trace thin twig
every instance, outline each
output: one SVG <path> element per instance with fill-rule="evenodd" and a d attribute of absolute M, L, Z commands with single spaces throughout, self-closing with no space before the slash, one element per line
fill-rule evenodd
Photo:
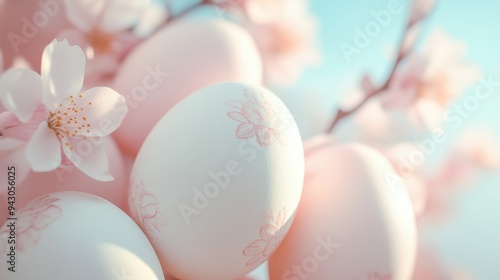
<path fill-rule="evenodd" d="M 384 84 L 368 93 L 366 95 L 356 106 L 348 110 L 344 110 L 340 108 L 338 108 L 334 118 L 330 125 L 326 131 L 327 133 L 331 133 L 340 121 L 356 112 L 372 98 L 378 95 L 387 90 L 395 74 L 397 69 L 403 60 L 407 57 L 409 52 L 410 52 L 411 46 L 406 50 L 404 49 L 406 37 L 408 36 L 412 28 L 414 28 L 416 24 L 420 22 L 429 15 L 429 13 L 423 17 L 416 21 L 412 22 L 409 20 L 403 33 L 400 42 L 397 57 L 389 74 Z"/>
<path fill-rule="evenodd" d="M 169 17 L 166 22 L 166 24 L 167 24 L 180 18 L 181 18 L 186 15 L 200 7 L 204 6 L 205 5 L 210 5 L 215 4 L 210 0 L 203 0 L 185 9 L 179 13 L 174 16 Z"/>

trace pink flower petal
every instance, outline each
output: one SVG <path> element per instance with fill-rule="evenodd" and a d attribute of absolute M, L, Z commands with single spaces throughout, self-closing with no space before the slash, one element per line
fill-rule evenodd
<path fill-rule="evenodd" d="M 243 254 L 246 256 L 254 256 L 262 254 L 262 253 L 264 249 L 267 245 L 267 242 L 261 239 L 260 239 L 253 242 L 247 247 L 243 250 Z"/>
<path fill-rule="evenodd" d="M 253 102 L 251 103 L 259 104 L 259 101 L 257 96 L 258 94 L 260 98 L 261 96 L 261 94 L 254 90 L 248 89 L 247 88 L 244 92 L 244 94 L 248 101 Z"/>
<path fill-rule="evenodd" d="M 16 116 L 16 115 L 11 112 L 7 111 L 0 113 L 0 131 L 3 130 L 19 125 L 21 122 Z M 1 135 L 4 136 L 6 135 Z"/>
<path fill-rule="evenodd" d="M 263 226 L 260 231 L 260 235 L 263 240 L 268 241 L 273 237 L 277 230 L 278 229 L 274 226 L 270 224 L 267 224 Z"/>
<path fill-rule="evenodd" d="M 278 213 L 276 221 L 276 227 L 279 229 L 285 224 L 286 220 L 286 208 L 284 208 Z"/>
<path fill-rule="evenodd" d="M 33 228 L 40 229 L 42 229 L 53 223 L 55 220 L 62 216 L 62 211 L 59 207 L 54 205 L 50 205 L 48 208 L 41 212 L 37 214 L 36 218 L 33 224 Z"/>
<path fill-rule="evenodd" d="M 72 95 L 77 95 L 82 88 L 85 70 L 85 56 L 82 50 L 76 46 L 70 46 L 67 40 L 60 41 L 54 40 L 44 49 L 42 58 L 41 71 L 43 95 L 42 100 L 46 107 L 51 111 L 57 108 L 60 102 Z M 68 1 L 71 2 L 78 2 L 76 1 Z"/>
<path fill-rule="evenodd" d="M 151 194 L 147 193 L 140 197 L 140 204 L 139 206 L 144 217 L 144 218 L 149 219 L 155 217 L 158 211 L 158 202 L 155 196 Z"/>
<path fill-rule="evenodd" d="M 242 113 L 233 111 L 229 112 L 228 111 L 227 115 L 234 120 L 238 121 L 239 122 L 247 122 L 247 120 Z"/>
<path fill-rule="evenodd" d="M 253 258 L 245 264 L 248 266 L 255 266 L 260 264 L 264 262 L 265 261 L 265 257 L 262 255 L 258 255 L 260 256 L 257 256 Z"/>
<path fill-rule="evenodd" d="M 42 82 L 40 76 L 32 70 L 20 68 L 15 69 L 10 69 L 1 76 L 0 81 L 0 99 L 6 109 L 15 114 L 18 119 L 23 122 L 29 121 L 32 117 L 42 99 L 42 93 L 41 88 Z"/>
<path fill-rule="evenodd" d="M 237 111 L 241 111 L 241 109 L 243 105 L 244 104 L 240 101 L 236 101 L 232 100 L 234 101 L 228 101 L 226 104 L 228 107 L 232 109 Z"/>
<path fill-rule="evenodd" d="M 2 136 L 17 139 L 21 141 L 28 142 L 42 121 L 46 120 L 47 116 L 46 110 L 43 104 L 40 104 L 35 112 L 33 116 L 29 121 L 22 123 L 17 119 L 13 113 L 9 112 L 5 112 L 0 115 L 0 131 Z"/>
<path fill-rule="evenodd" d="M 77 168 L 90 177 L 99 181 L 112 181 L 114 179 L 109 170 L 109 165 L 105 147 L 102 138 L 88 138 L 86 139 L 82 138 L 68 137 L 60 135 L 64 153 L 67 157 Z"/>
<path fill-rule="evenodd" d="M 269 128 L 261 126 L 257 126 L 256 128 L 255 126 L 255 133 L 259 144 L 263 147 L 265 147 L 269 145 L 271 141 L 271 135 L 272 131 Z"/>
<path fill-rule="evenodd" d="M 114 32 L 126 29 L 133 26 L 140 18 L 143 12 L 147 9 L 150 4 L 150 0 L 132 0 L 128 1 L 100 0 L 82 0 L 78 1 L 67 1 L 66 6 L 66 11 L 67 17 L 75 26 L 84 31 L 89 31 L 94 27 L 98 27 L 108 32 Z"/>
<path fill-rule="evenodd" d="M 79 126 L 85 126 L 86 128 L 78 131 L 77 135 L 92 137 L 98 136 L 99 137 L 107 136 L 114 131 L 120 126 L 127 111 L 127 108 L 125 98 L 110 88 L 104 87 L 95 87 L 80 94 L 73 98 L 77 112 L 71 115 L 79 121 L 78 125 L 74 125 L 75 129 Z"/>
<path fill-rule="evenodd" d="M 54 170 L 61 165 L 61 154 L 60 143 L 54 131 L 49 128 L 47 122 L 42 122 L 37 129 L 28 143 L 26 150 L 26 156 L 34 172 L 46 172 Z"/>
<path fill-rule="evenodd" d="M 237 128 L 236 133 L 237 137 L 241 139 L 247 139 L 252 137 L 255 136 L 255 131 L 254 126 L 249 123 L 241 123 Z"/>
<path fill-rule="evenodd" d="M 265 111 L 261 104 L 257 104 L 249 102 L 248 102 L 242 107 L 242 112 L 244 116 L 251 124 L 256 125 L 263 125 L 265 114 L 266 116 Z"/>
<path fill-rule="evenodd" d="M 19 246 L 18 246 L 20 251 L 22 251 L 28 248 L 29 247 L 36 245 L 41 237 L 41 232 L 38 230 L 31 228 L 30 229 L 23 233 L 19 235 L 18 240 Z"/>

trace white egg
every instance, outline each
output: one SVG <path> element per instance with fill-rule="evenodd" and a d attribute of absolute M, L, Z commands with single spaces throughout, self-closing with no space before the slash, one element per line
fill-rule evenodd
<path fill-rule="evenodd" d="M 41 196 L 31 201 L 21 210 L 16 211 L 14 216 L 18 220 L 8 220 L 0 230 L 0 249 L 3 259 L 0 271 L 0 279 L 9 280 L 45 279 L 61 280 L 65 279 L 80 280 L 115 280 L 130 279 L 153 280 L 164 279 L 159 261 L 152 247 L 147 238 L 137 225 L 126 214 L 113 204 L 99 197 L 89 194 L 78 192 L 59 192 Z"/>
<path fill-rule="evenodd" d="M 357 144 L 338 145 L 321 137 L 306 142 L 305 173 L 305 180 L 303 193 L 294 222 L 286 237 L 269 261 L 270 280 L 328 280 L 332 279 L 353 280 L 407 280 L 411 278 L 416 252 L 416 226 L 411 202 L 406 189 L 399 184 L 390 184 L 396 180 L 396 172 L 382 155 L 369 147 Z"/>
<path fill-rule="evenodd" d="M 304 172 L 304 162 L 301 138 L 296 125 L 287 108 L 273 93 L 261 87 L 237 83 L 226 83 L 207 87 L 192 94 L 172 109 L 159 121 L 148 136 L 137 157 L 132 172 L 129 204 L 133 216 L 146 233 L 158 254 L 164 270 L 180 279 L 229 280 L 243 276 L 266 260 L 282 240 L 292 220 L 301 195 Z"/>

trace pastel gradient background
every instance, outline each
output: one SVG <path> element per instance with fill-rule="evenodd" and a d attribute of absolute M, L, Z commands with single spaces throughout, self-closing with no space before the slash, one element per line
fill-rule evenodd
<path fill-rule="evenodd" d="M 408 6 L 407 1 L 400 1 L 404 8 L 402 12 L 393 16 L 389 25 L 381 30 L 380 34 L 372 39 L 371 43 L 358 54 L 353 55 L 351 63 L 345 58 L 339 46 L 343 41 L 352 45 L 356 27 L 362 28 L 373 18 L 370 12 L 385 9 L 390 0 L 325 1 L 321 0 L 310 0 L 311 7 L 319 22 L 319 42 L 323 57 L 323 64 L 317 68 L 309 70 L 297 86 L 297 94 L 304 90 L 321 94 L 323 107 L 317 110 L 328 113 L 334 109 L 340 99 L 358 87 L 360 78 L 363 73 L 370 73 L 377 82 L 385 79 L 393 60 L 389 52 L 396 47 L 404 27 L 407 16 Z M 436 248 L 439 255 L 448 266 L 462 268 L 470 273 L 473 278 L 483 280 L 500 279 L 500 203 L 500 174 L 484 174 L 475 184 L 459 192 L 452 198 L 454 211 L 448 219 L 441 224 L 430 227 L 421 235 L 422 243 Z M 468 0 L 439 0 L 436 9 L 425 24 L 418 45 L 423 43 L 431 30 L 440 27 L 455 40 L 464 41 L 467 45 L 466 59 L 480 67 L 482 77 L 493 76 L 495 81 L 500 81 L 500 17 L 500 2 L 487 0 L 478 1 Z M 472 113 L 458 130 L 443 128 L 448 132 L 449 138 L 438 150 L 435 156 L 446 150 L 456 136 L 471 127 L 486 127 L 493 128 L 496 134 L 500 135 L 500 88 L 486 102 L 482 102 L 478 110 Z M 263 270 L 253 274 L 260 279 L 268 279 Z M 457 276 L 450 275 L 450 279 L 462 280 Z M 292 102 L 291 107 L 298 106 L 298 102 Z"/>

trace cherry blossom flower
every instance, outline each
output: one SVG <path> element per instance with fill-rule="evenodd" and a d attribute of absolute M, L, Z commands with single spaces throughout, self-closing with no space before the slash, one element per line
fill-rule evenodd
<path fill-rule="evenodd" d="M 76 28 L 66 29 L 59 34 L 58 38 L 68 40 L 71 44 L 80 46 L 84 51 L 89 62 L 86 73 L 93 83 L 101 83 L 112 77 L 120 62 L 126 54 L 141 38 L 151 34 L 167 17 L 165 7 L 157 1 L 143 0 L 124 1 L 116 0 L 89 0 L 85 1 L 79 0 L 71 0 L 65 5 L 67 18 Z"/>
<path fill-rule="evenodd" d="M 286 219 L 286 208 L 282 208 L 276 216 L 276 220 L 271 214 L 270 219 L 272 223 L 268 223 L 261 227 L 260 232 L 260 239 L 256 240 L 246 247 L 243 251 L 243 255 L 247 256 L 252 258 L 245 264 L 248 266 L 254 267 L 259 265 L 269 258 L 269 257 L 275 250 L 284 238 L 286 230 L 286 225 L 285 227 Z"/>
<path fill-rule="evenodd" d="M 84 92 L 80 92 L 84 80 L 85 58 L 81 49 L 75 46 L 70 46 L 67 41 L 54 40 L 43 52 L 41 75 L 31 70 L 22 68 L 10 69 L 3 74 L 0 80 L 0 99 L 7 111 L 0 114 L 0 150 L 11 151 L 10 155 L 1 160 L 14 159 L 20 165 L 25 159 L 34 172 L 48 172 L 57 168 L 62 164 L 75 166 L 92 178 L 102 181 L 114 180 L 109 171 L 108 161 L 103 143 L 102 138 L 115 130 L 121 123 L 127 110 L 125 99 L 111 88 L 99 87 L 93 88 Z"/>
<path fill-rule="evenodd" d="M 479 78 L 479 69 L 463 61 L 462 57 L 465 51 L 465 44 L 461 42 L 455 42 L 439 28 L 430 37 L 422 52 L 409 54 L 407 61 L 399 68 L 390 82 L 389 90 L 381 95 L 381 101 L 384 108 L 389 109 L 405 110 L 412 121 L 419 129 L 432 129 L 441 125 L 444 113 L 448 105 L 460 96 L 468 86 Z"/>
<path fill-rule="evenodd" d="M 265 147 L 271 143 L 273 137 L 279 142 L 283 144 L 282 134 L 285 125 L 279 115 L 275 108 L 272 107 L 270 103 L 266 102 L 261 92 L 247 89 L 243 92 L 247 100 L 248 101 L 244 102 L 234 101 L 227 104 L 234 110 L 227 113 L 230 118 L 241 123 L 236 130 L 236 136 L 240 139 L 247 139 L 256 137 L 260 146 Z"/>
<path fill-rule="evenodd" d="M 251 34 L 255 40 L 263 58 L 265 79 L 265 84 L 289 85 L 299 78 L 305 68 L 311 66 L 318 64 L 320 60 L 319 52 L 316 45 L 316 37 L 317 26 L 315 18 L 308 10 L 307 1 L 301 0 L 289 0 L 271 1 L 254 0 L 246 2 L 245 6 L 249 17 L 243 21 L 243 25 Z"/>
<path fill-rule="evenodd" d="M 156 197 L 147 190 L 143 182 L 142 181 L 134 185 L 130 194 L 129 199 L 129 203 L 132 214 L 136 219 L 140 227 L 147 233 L 150 238 L 156 238 L 161 232 L 162 227 L 166 226 L 166 218 L 159 210 L 158 201 Z"/>
<path fill-rule="evenodd" d="M 21 251 L 25 250 L 27 247 L 36 245 L 42 236 L 42 230 L 52 224 L 56 220 L 62 216 L 62 209 L 53 203 L 59 201 L 59 198 L 53 198 L 48 195 L 44 195 L 28 203 L 23 209 L 18 212 L 18 218 L 16 222 L 16 248 Z M 6 228 L 0 231 L 0 238 L 1 244 L 7 244 L 6 240 L 10 234 L 10 229 Z"/>

